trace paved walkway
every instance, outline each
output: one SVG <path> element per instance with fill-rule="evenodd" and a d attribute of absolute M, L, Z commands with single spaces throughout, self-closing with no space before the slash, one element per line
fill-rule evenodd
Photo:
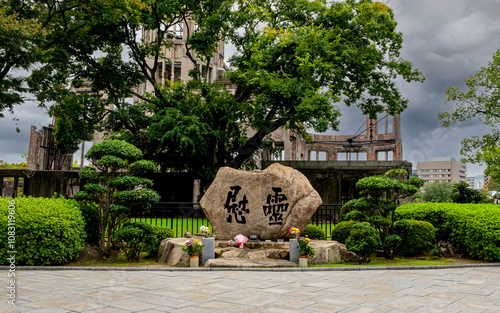
<path fill-rule="evenodd" d="M 423 312 L 500 312 L 500 267 L 461 268 L 417 270 L 318 271 L 301 272 L 295 271 L 100 271 L 76 270 L 16 270 L 16 285 L 17 303 L 15 307 L 8 304 L 5 289 L 2 293 L 1 312 L 179 312 L 187 313 L 220 312 Z M 3 281 L 7 284 L 8 278 L 4 269 Z"/>

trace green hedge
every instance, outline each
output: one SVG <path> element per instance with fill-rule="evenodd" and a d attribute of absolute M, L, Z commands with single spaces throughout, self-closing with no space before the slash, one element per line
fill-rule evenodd
<path fill-rule="evenodd" d="M 307 225 L 307 227 L 302 231 L 301 235 L 306 236 L 311 239 L 318 240 L 326 240 L 326 238 L 325 231 L 320 227 L 316 225 L 314 225 L 310 224 L 312 225 Z"/>
<path fill-rule="evenodd" d="M 357 222 L 353 220 L 349 220 L 351 221 L 344 221 L 339 223 L 333 228 L 331 236 L 331 239 L 340 243 L 345 244 L 345 243 L 347 239 L 350 235 L 351 230 L 354 224 L 358 223 Z"/>
<path fill-rule="evenodd" d="M 8 244 L 8 231 L 15 231 L 15 237 L 16 265 L 52 265 L 65 263 L 75 259 L 83 248 L 85 236 L 83 218 L 76 201 L 59 198 L 44 198 L 20 197 L 15 199 L 9 198 L 0 198 L 0 264 L 8 264 L 7 257 L 12 256 L 7 252 L 11 250 Z M 12 222 L 9 230 L 9 216 L 15 216 L 15 227 Z M 13 209 L 15 206 L 15 215 Z"/>
<path fill-rule="evenodd" d="M 396 212 L 397 218 L 402 218 L 420 220 L 430 222 L 436 229 L 436 239 L 451 242 L 456 252 L 466 254 L 473 258 L 481 259 L 489 261 L 496 261 L 500 260 L 500 206 L 493 204 L 466 204 L 444 203 L 423 203 L 419 204 L 410 204 L 399 207 Z"/>
<path fill-rule="evenodd" d="M 423 253 L 428 252 L 434 248 L 436 243 L 434 227 L 431 223 L 425 221 L 411 220 L 406 220 L 411 226 L 406 235 L 402 246 L 399 251 L 399 254 L 406 256 L 412 256 Z"/>

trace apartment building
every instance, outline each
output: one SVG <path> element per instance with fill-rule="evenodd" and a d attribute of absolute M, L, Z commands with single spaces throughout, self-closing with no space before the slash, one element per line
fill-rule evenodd
<path fill-rule="evenodd" d="M 468 177 L 467 180 L 471 189 L 480 190 L 483 186 L 483 180 L 479 179 L 476 177 Z"/>
<path fill-rule="evenodd" d="M 424 179 L 425 182 L 444 181 L 456 183 L 461 182 L 468 182 L 466 176 L 466 165 L 461 163 L 453 158 L 451 157 L 440 157 L 436 158 L 429 158 L 428 161 L 417 162 L 417 177 Z"/>

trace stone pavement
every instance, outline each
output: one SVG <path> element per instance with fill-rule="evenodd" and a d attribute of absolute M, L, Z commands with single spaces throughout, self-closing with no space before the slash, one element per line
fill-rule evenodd
<path fill-rule="evenodd" d="M 109 271 L 73 270 L 34 270 L 16 269 L 16 289 L 17 303 L 15 307 L 7 304 L 7 288 L 3 288 L 0 312 L 174 312 L 190 313 L 219 312 L 393 312 L 500 312 L 500 267 L 466 267 L 460 268 L 405 270 L 296 271 L 292 270 L 224 271 L 168 271 L 151 269 L 142 271 L 113 270 Z M 4 268 L 3 282 L 6 286 L 9 279 Z"/>

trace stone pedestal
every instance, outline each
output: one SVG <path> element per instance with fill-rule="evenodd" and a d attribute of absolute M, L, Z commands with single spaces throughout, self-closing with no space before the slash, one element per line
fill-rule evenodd
<path fill-rule="evenodd" d="M 290 239 L 289 241 L 290 257 L 290 261 L 296 264 L 300 263 L 299 262 L 299 245 L 297 239 Z"/>
<path fill-rule="evenodd" d="M 202 242 L 204 246 L 202 252 L 202 262 L 203 266 L 209 259 L 215 259 L 215 238 L 211 237 L 207 238 L 202 238 Z"/>

